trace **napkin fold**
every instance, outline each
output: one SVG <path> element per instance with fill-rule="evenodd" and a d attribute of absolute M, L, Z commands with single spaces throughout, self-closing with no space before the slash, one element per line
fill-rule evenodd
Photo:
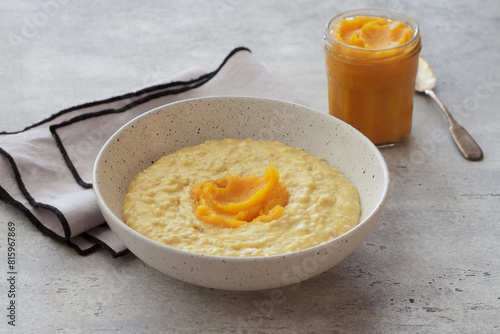
<path fill-rule="evenodd" d="M 92 168 L 100 148 L 112 134 L 127 122 L 149 110 L 173 102 L 197 97 L 218 96 L 250 96 L 274 98 L 304 104 L 283 84 L 267 71 L 247 47 L 238 47 L 231 51 L 216 70 L 208 73 L 195 66 L 165 80 L 165 83 L 107 99 L 83 104 L 60 111 L 43 120 L 18 131 L 10 132 L 0 132 L 0 199 L 18 209 L 43 233 L 74 248 L 80 255 L 86 255 L 99 248 L 104 248 L 115 257 L 125 254 L 129 251 L 107 225 L 98 207 L 92 188 Z"/>

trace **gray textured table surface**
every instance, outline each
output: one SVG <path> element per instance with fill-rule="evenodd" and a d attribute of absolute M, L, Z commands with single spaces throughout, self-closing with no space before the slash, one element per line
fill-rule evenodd
<path fill-rule="evenodd" d="M 270 292 L 228 292 L 196 287 L 158 273 L 130 254 L 114 259 L 104 250 L 82 258 L 67 246 L 42 235 L 19 211 L 0 202 L 0 332 L 39 333 L 113 332 L 136 333 L 448 333 L 495 333 L 500 331 L 500 121 L 499 116 L 500 94 L 500 1 L 478 1 L 295 1 L 247 1 L 233 0 L 195 1 L 94 1 L 45 0 L 0 2 L 0 72 L 1 130 L 18 130 L 67 107 L 136 90 L 195 65 L 212 71 L 233 47 L 248 46 L 267 69 L 316 109 L 327 112 L 327 91 L 321 40 L 324 25 L 331 16 L 348 9 L 371 6 L 395 8 L 413 17 L 422 26 L 423 53 L 438 75 L 437 93 L 482 147 L 486 158 L 480 162 L 467 162 L 460 155 L 447 132 L 447 122 L 433 102 L 424 96 L 415 96 L 414 128 L 410 137 L 397 147 L 381 150 L 391 171 L 392 183 L 388 204 L 379 222 L 364 244 L 339 265 L 320 276 L 282 290 L 284 298 L 278 303 L 271 302 Z M 8 326 L 8 294 L 6 242 L 8 221 L 17 225 L 17 327 Z"/>

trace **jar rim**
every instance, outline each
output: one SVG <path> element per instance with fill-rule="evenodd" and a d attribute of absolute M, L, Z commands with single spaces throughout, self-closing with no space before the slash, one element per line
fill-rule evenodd
<path fill-rule="evenodd" d="M 344 48 L 368 52 L 377 52 L 395 50 L 400 48 L 403 49 L 414 43 L 419 37 L 420 33 L 420 29 L 417 23 L 410 17 L 405 14 L 394 10 L 382 8 L 377 8 L 362 8 L 346 11 L 337 15 L 330 20 L 328 22 L 325 27 L 324 38 L 325 43 L 334 43 Z M 331 33 L 332 23 L 337 23 L 340 19 L 356 17 L 354 16 L 360 16 L 379 17 L 396 20 L 404 23 L 412 29 L 414 33 L 411 39 L 404 43 L 403 44 L 387 48 L 375 49 L 368 49 L 346 44 L 334 38 Z"/>

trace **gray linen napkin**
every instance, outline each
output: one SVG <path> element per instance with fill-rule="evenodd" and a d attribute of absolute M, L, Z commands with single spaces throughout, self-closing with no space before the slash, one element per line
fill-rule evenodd
<path fill-rule="evenodd" d="M 240 47 L 231 51 L 215 71 L 207 73 L 198 68 L 192 68 L 167 79 L 165 83 L 105 100 L 88 103 L 63 110 L 37 123 L 15 132 L 0 132 L 0 199 L 20 209 L 36 227 L 46 235 L 70 245 L 83 256 L 101 247 L 107 250 L 115 257 L 125 254 L 128 250 L 107 225 L 98 208 L 92 188 L 92 168 L 98 152 L 107 139 L 126 122 L 151 109 L 173 102 L 196 97 L 232 95 L 266 97 L 301 103 L 288 88 L 277 80 L 261 65 L 247 48 Z"/>

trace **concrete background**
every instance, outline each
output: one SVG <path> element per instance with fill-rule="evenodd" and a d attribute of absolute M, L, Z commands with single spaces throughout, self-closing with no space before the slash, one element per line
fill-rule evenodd
<path fill-rule="evenodd" d="M 268 70 L 314 108 L 327 112 L 327 90 L 321 39 L 325 22 L 341 11 L 362 7 L 385 7 L 402 11 L 420 23 L 424 47 L 422 52 L 438 74 L 437 94 L 482 147 L 486 158 L 479 163 L 463 160 L 447 132 L 448 122 L 428 97 L 416 95 L 412 135 L 396 147 L 381 150 L 391 171 L 392 185 L 387 207 L 374 231 L 359 249 L 339 265 L 316 278 L 279 290 L 281 298 L 275 299 L 271 291 L 231 292 L 206 289 L 180 282 L 149 268 L 131 254 L 115 259 L 103 250 L 83 258 L 67 246 L 42 235 L 19 211 L 0 202 L 0 281 L 0 333 L 93 333 L 108 332 L 143 333 L 494 333 L 500 331 L 500 204 L 500 125 L 498 109 L 500 102 L 500 2 L 495 0 L 467 1 L 252 1 L 226 0 L 204 1 L 99 1 L 44 0 L 40 1 L 2 1 L 0 27 L 0 130 L 18 130 L 65 108 L 147 87 L 190 67 L 198 66 L 210 71 L 216 68 L 229 51 L 238 46 L 248 46 Z M 16 225 L 17 248 L 16 327 L 8 326 L 8 277 L 6 241 L 9 221 Z"/>

